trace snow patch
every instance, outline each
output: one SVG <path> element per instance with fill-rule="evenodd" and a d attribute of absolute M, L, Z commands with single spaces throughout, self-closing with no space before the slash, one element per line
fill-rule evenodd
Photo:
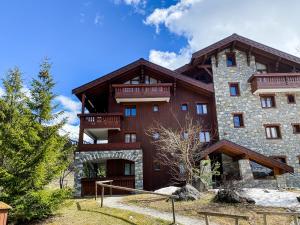
<path fill-rule="evenodd" d="M 249 197 L 255 200 L 257 206 L 258 205 L 272 207 L 296 208 L 300 208 L 300 204 L 297 199 L 296 197 L 300 195 L 299 193 L 296 193 L 288 191 L 272 190 L 266 189 L 252 188 L 247 189 L 243 189 L 241 193 L 242 196 Z"/>
<path fill-rule="evenodd" d="M 164 194 L 170 195 L 172 194 L 179 189 L 181 188 L 173 186 L 167 186 L 169 187 L 162 188 L 155 191 L 154 191 L 155 193 Z"/>

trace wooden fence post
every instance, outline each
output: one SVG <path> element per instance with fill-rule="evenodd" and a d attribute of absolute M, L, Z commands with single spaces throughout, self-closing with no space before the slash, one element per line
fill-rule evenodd
<path fill-rule="evenodd" d="M 205 214 L 205 221 L 206 225 L 209 225 L 209 218 L 207 214 Z"/>
<path fill-rule="evenodd" d="M 110 187 L 110 196 L 112 196 L 112 187 Z M 112 181 L 111 180 L 110 185 L 112 185 Z"/>
<path fill-rule="evenodd" d="M 295 225 L 299 225 L 298 222 L 298 216 L 296 215 L 294 215 L 294 223 Z"/>
<path fill-rule="evenodd" d="M 239 225 L 239 218 L 235 218 L 235 225 Z"/>
<path fill-rule="evenodd" d="M 267 225 L 267 215 L 265 214 L 263 214 L 264 225 Z"/>
<path fill-rule="evenodd" d="M 97 200 L 97 180 L 95 183 L 95 200 Z"/>
<path fill-rule="evenodd" d="M 172 198 L 171 197 L 172 206 L 173 220 L 173 224 L 176 224 L 175 211 L 174 203 L 174 199 Z"/>
<path fill-rule="evenodd" d="M 104 186 L 102 186 L 101 197 L 101 207 L 103 207 L 104 191 Z"/>

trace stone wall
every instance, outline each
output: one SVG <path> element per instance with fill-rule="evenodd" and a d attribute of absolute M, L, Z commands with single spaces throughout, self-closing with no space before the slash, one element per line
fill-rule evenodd
<path fill-rule="evenodd" d="M 88 162 L 96 162 L 101 160 L 114 159 L 120 159 L 129 160 L 135 162 L 135 188 L 138 189 L 143 189 L 143 153 L 141 149 L 137 149 L 139 150 L 128 150 L 106 151 L 75 152 L 75 166 L 76 170 L 74 176 L 74 194 L 77 198 L 81 196 L 81 179 L 83 176 L 83 163 Z"/>
<path fill-rule="evenodd" d="M 287 104 L 287 100 L 286 93 L 275 93 L 276 108 L 262 109 L 260 101 L 260 96 L 252 94 L 250 85 L 247 80 L 256 72 L 255 57 L 251 55 L 250 66 L 248 66 L 246 54 L 235 49 L 237 66 L 235 67 L 227 67 L 226 60 L 226 49 L 218 54 L 218 66 L 216 66 L 216 61 L 213 56 L 212 59 L 217 115 L 218 124 L 220 139 L 226 139 L 246 147 L 250 149 L 269 156 L 276 155 L 283 155 L 287 156 L 287 161 L 288 165 L 293 166 L 295 170 L 295 174 L 286 177 L 288 186 L 293 187 L 300 187 L 300 170 L 298 156 L 300 153 L 300 136 L 293 133 L 291 123 L 300 123 L 300 93 L 296 93 L 296 104 Z M 281 124 L 281 131 L 282 139 L 274 140 L 267 140 L 265 134 L 264 124 L 270 124 L 272 123 Z M 234 128 L 232 115 L 235 111 L 243 113 L 245 128 Z M 240 82 L 240 96 L 231 97 L 229 90 L 229 82 Z"/>

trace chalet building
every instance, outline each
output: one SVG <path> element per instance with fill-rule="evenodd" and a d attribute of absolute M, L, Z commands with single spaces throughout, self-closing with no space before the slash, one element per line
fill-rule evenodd
<path fill-rule="evenodd" d="M 72 91 L 82 103 L 82 112 L 78 115 L 80 119 L 80 128 L 78 149 L 75 153 L 75 163 L 77 168 L 75 176 L 75 190 L 77 196 L 94 194 L 95 180 L 113 179 L 115 185 L 153 190 L 171 184 L 168 168 L 161 166 L 155 155 L 155 148 L 151 143 L 153 138 L 159 138 L 159 134 L 154 134 L 151 138 L 144 133 L 155 121 L 169 127 L 178 128 L 178 122 L 183 124 L 188 113 L 195 121 L 200 121 L 204 130 L 199 133 L 199 139 L 208 146 L 202 153 L 202 158 L 221 162 L 221 176 L 214 178 L 213 183 L 217 187 L 221 180 L 239 179 L 244 186 L 277 188 L 288 187 L 300 187 L 300 58 L 293 56 L 238 35 L 234 34 L 193 54 L 189 63 L 173 71 L 141 59 L 77 88 Z"/>

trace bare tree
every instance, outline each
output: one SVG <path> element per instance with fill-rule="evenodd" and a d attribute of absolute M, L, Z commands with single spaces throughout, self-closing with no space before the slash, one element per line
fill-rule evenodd
<path fill-rule="evenodd" d="M 200 132 L 206 130 L 202 128 L 201 121 L 195 121 L 191 116 L 187 115 L 183 124 L 178 121 L 173 113 L 173 115 L 178 125 L 177 129 L 165 126 L 158 122 L 154 122 L 154 125 L 146 130 L 147 135 L 152 138 L 152 142 L 156 148 L 156 159 L 161 165 L 165 166 L 169 169 L 171 178 L 174 183 L 180 184 L 184 183 L 191 184 L 197 179 L 199 179 L 204 183 L 208 183 L 209 177 L 218 174 L 219 165 L 215 164 L 211 170 L 204 169 L 209 163 L 209 168 L 211 168 L 210 162 L 203 163 L 201 153 L 212 139 L 213 139 L 214 135 L 205 133 L 200 137 Z"/>

